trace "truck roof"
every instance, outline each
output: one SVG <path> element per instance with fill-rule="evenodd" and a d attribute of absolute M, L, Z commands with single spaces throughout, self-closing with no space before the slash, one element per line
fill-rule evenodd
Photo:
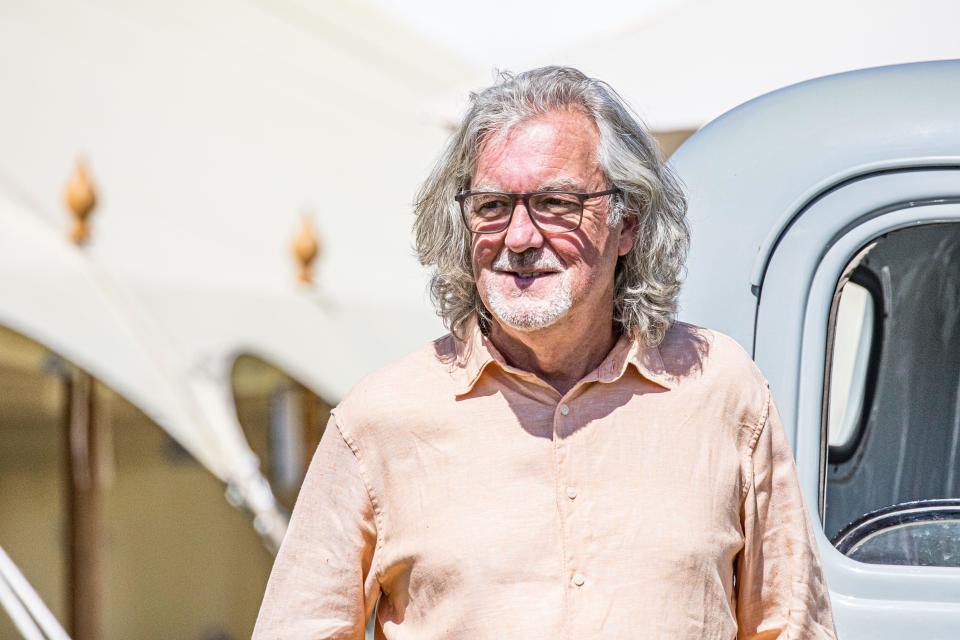
<path fill-rule="evenodd" d="M 960 59 L 889 66 L 848 72 L 799 83 L 756 98 L 724 114 L 693 135 L 670 159 L 688 189 L 692 244 L 687 277 L 680 301 L 682 319 L 729 333 L 749 350 L 752 345 L 755 310 L 767 262 L 781 235 L 811 202 L 839 185 L 884 171 L 960 166 Z"/>

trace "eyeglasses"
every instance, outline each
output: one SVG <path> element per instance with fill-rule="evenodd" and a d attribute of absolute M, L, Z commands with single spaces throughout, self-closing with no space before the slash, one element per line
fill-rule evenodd
<path fill-rule="evenodd" d="M 583 207 L 586 200 L 618 193 L 619 189 L 609 189 L 603 191 L 584 193 L 556 191 L 546 191 L 522 193 L 480 192 L 466 191 L 455 196 L 455 200 L 459 203 L 464 223 L 471 232 L 479 234 L 489 234 L 501 232 L 508 228 L 518 200 L 522 201 L 534 225 L 541 231 L 547 233 L 561 233 L 575 231 L 582 223 Z"/>

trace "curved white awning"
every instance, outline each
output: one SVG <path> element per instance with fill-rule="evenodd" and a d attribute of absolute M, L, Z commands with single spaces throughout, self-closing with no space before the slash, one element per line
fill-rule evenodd
<path fill-rule="evenodd" d="M 133 403 L 181 444 L 209 470 L 230 486 L 230 495 L 254 512 L 257 529 L 273 544 L 279 544 L 285 529 L 285 519 L 277 510 L 269 486 L 258 469 L 258 461 L 245 440 L 230 398 L 224 398 L 210 372 L 188 367 L 155 326 L 148 326 L 148 319 L 131 306 L 92 261 L 45 224 L 27 204 L 15 198 L 8 189 L 0 188 L 0 323 L 43 344 L 95 376 Z"/>

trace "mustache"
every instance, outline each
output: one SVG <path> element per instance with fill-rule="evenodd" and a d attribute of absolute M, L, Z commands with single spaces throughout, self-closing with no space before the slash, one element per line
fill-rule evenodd
<path fill-rule="evenodd" d="M 555 254 L 542 247 L 537 248 L 530 248 L 520 253 L 513 252 L 506 248 L 502 249 L 493 262 L 492 266 L 495 270 L 510 271 L 520 268 L 531 269 L 541 271 L 562 271 L 564 267 Z"/>

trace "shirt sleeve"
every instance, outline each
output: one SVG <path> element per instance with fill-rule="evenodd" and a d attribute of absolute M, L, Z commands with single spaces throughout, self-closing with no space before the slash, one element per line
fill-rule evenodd
<path fill-rule="evenodd" d="M 823 576 L 817 549 L 800 489 L 795 465 L 779 416 L 767 390 L 766 408 L 751 439 L 751 457 L 745 497 L 741 515 L 744 535 L 744 547 L 736 561 L 738 640 L 835 640 L 835 634 L 828 592 Z"/>
<path fill-rule="evenodd" d="M 253 640 L 302 639 L 360 640 L 364 637 L 365 623 L 373 610 L 379 594 L 379 583 L 374 569 L 377 531 L 373 502 L 362 474 L 358 457 L 348 444 L 332 415 L 305 478 L 292 515 L 289 527 L 273 567 L 253 635 Z"/>

